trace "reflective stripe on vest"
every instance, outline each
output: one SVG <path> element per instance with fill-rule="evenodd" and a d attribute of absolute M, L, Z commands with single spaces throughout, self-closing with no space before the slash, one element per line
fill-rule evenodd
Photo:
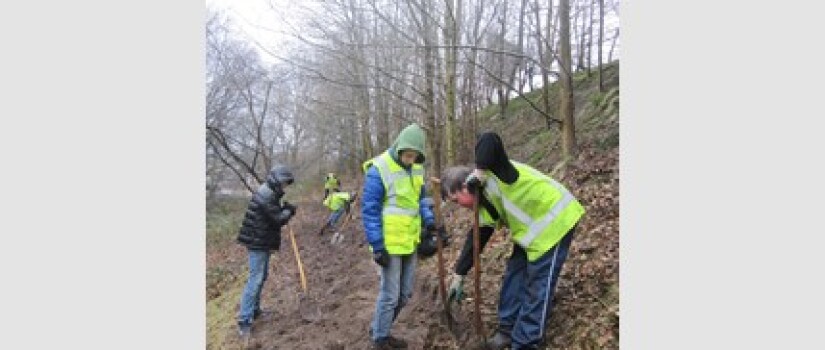
<path fill-rule="evenodd" d="M 561 199 L 557 201 L 549 211 L 542 217 L 537 220 L 533 220 L 530 216 L 504 196 L 499 188 L 496 180 L 488 177 L 485 182 L 485 189 L 497 199 L 499 199 L 507 212 L 523 224 L 528 227 L 527 233 L 515 241 L 522 247 L 526 249 L 553 221 L 571 202 L 574 198 L 570 192 L 563 186 L 551 178 L 527 166 L 518 169 L 522 171 L 527 171 L 533 176 L 545 181 L 562 194 Z M 514 161 L 510 161 L 515 164 L 524 165 Z"/>
<path fill-rule="evenodd" d="M 401 215 L 413 217 L 417 216 L 419 213 L 419 211 L 414 209 L 406 209 L 397 207 L 393 207 L 390 206 L 386 207 L 382 210 L 382 214 L 393 215 Z"/>

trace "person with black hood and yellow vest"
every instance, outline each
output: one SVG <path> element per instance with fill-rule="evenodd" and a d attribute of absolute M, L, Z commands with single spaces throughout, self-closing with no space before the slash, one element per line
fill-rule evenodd
<path fill-rule="evenodd" d="M 501 285 L 498 307 L 498 325 L 495 333 L 485 344 L 487 349 L 502 349 L 509 345 L 513 350 L 538 349 L 544 341 L 545 331 L 551 310 L 554 291 L 577 225 L 586 210 L 563 185 L 536 169 L 508 158 L 499 135 L 488 131 L 480 135 L 475 148 L 475 169 L 461 166 L 446 169 L 442 175 L 442 196 L 466 208 L 472 208 L 475 201 L 479 200 L 479 237 L 482 250 L 498 225 L 508 227 L 513 245 L 513 252 L 508 261 Z M 461 301 L 465 276 L 472 267 L 472 230 L 470 232 L 455 267 L 449 290 L 450 299 Z"/>
<path fill-rule="evenodd" d="M 407 347 L 406 341 L 390 335 L 391 326 L 403 307 L 412 296 L 417 259 L 416 249 L 421 239 L 422 220 L 427 231 L 437 232 L 433 212 L 422 203 L 425 198 L 425 180 L 423 163 L 425 159 L 425 131 L 419 126 L 413 123 L 402 130 L 391 147 L 380 155 L 365 162 L 362 169 L 366 172 L 361 205 L 361 212 L 366 238 L 373 253 L 373 259 L 380 267 L 380 287 L 370 331 L 373 349 L 402 349 Z"/>

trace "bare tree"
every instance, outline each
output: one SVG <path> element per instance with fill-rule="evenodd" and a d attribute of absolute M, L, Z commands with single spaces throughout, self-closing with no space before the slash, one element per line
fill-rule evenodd
<path fill-rule="evenodd" d="M 445 165 L 469 162 L 479 127 L 479 110 L 495 102 L 499 115 L 508 119 L 508 105 L 514 96 L 544 118 L 548 127 L 561 130 L 565 156 L 575 155 L 575 136 L 573 120 L 572 67 L 589 70 L 597 60 L 602 80 L 601 62 L 611 62 L 618 43 L 618 29 L 610 16 L 618 15 L 618 1 L 599 2 L 599 39 L 595 44 L 596 0 L 578 0 L 572 9 L 570 1 L 445 0 L 441 1 L 327 0 L 297 3 L 289 12 L 274 8 L 282 16 L 281 31 L 292 39 L 288 48 L 253 45 L 238 38 L 218 16 L 211 16 L 207 24 L 207 93 L 206 132 L 211 192 L 216 190 L 215 184 L 235 176 L 239 185 L 252 189 L 268 167 L 277 162 L 301 163 L 297 167 L 321 175 L 326 169 L 358 173 L 363 162 L 386 148 L 401 128 L 412 122 L 421 123 L 427 133 L 428 167 L 437 172 Z M 525 85 L 534 91 L 533 73 L 541 75 L 541 101 L 526 97 Z M 555 80 L 560 87 L 559 105 L 551 105 L 550 87 Z M 255 51 L 265 51 L 277 64 L 263 64 Z M 611 48 L 604 61 L 606 44 Z"/>
<path fill-rule="evenodd" d="M 570 32 L 570 0 L 560 0 L 559 14 L 560 20 L 560 27 L 559 46 L 561 55 L 559 62 L 561 67 L 559 80 L 561 85 L 559 100 L 559 112 L 562 122 L 562 150 L 564 159 L 570 159 L 576 152 L 576 147 L 574 117 L 574 103 L 571 71 Z"/>
<path fill-rule="evenodd" d="M 599 78 L 599 91 L 603 92 L 605 91 L 603 79 L 603 61 L 602 57 L 604 36 L 604 0 L 599 0 L 599 29 L 598 52 Z"/>
<path fill-rule="evenodd" d="M 614 33 L 612 42 L 611 47 L 609 51 L 608 58 L 608 62 L 612 62 L 613 52 L 617 41 L 619 36 L 619 28 L 616 28 Z"/>
<path fill-rule="evenodd" d="M 500 55 L 492 54 L 490 59 L 497 62 L 497 69 L 495 77 L 489 76 L 497 86 L 496 90 L 498 97 L 497 101 L 499 105 L 500 114 L 502 118 L 506 118 L 507 107 L 509 103 L 510 85 L 505 82 L 506 77 L 505 72 L 510 70 L 506 67 L 509 62 L 508 58 Z M 500 29 L 498 35 L 493 41 L 491 46 L 502 51 L 510 49 L 506 38 L 507 32 L 507 11 L 509 6 L 505 4 L 502 12 L 499 18 Z"/>
<path fill-rule="evenodd" d="M 456 8 L 455 0 L 445 0 L 446 9 L 444 19 L 445 24 L 443 37 L 446 48 L 446 84 L 445 88 L 446 98 L 446 111 L 445 115 L 446 129 L 445 137 L 446 149 L 446 161 L 448 166 L 455 164 L 456 152 L 455 148 L 456 140 L 455 128 L 456 110 L 456 73 L 457 65 L 456 61 L 458 40 L 459 36 L 458 32 L 459 28 L 457 20 L 461 13 L 460 9 L 462 0 L 458 0 L 457 9 Z"/>
<path fill-rule="evenodd" d="M 524 35 L 525 21 L 527 5 L 527 0 L 522 0 L 520 4 L 519 11 L 519 17 L 517 35 L 517 53 L 524 54 Z M 519 58 L 517 64 L 513 67 L 514 71 L 510 74 L 516 75 L 516 71 L 521 71 L 521 67 L 523 66 L 523 59 Z M 523 83 L 518 83 L 518 89 L 519 95 L 523 95 Z"/>
<path fill-rule="evenodd" d="M 545 113 L 545 119 L 548 129 L 552 128 L 552 124 L 553 118 L 547 117 L 551 115 L 550 106 L 549 88 L 550 83 L 549 76 L 549 70 L 553 61 L 553 41 L 551 33 L 553 25 L 552 17 L 553 9 L 552 0 L 550 0 L 547 7 L 546 28 L 546 34 L 543 35 L 540 12 L 539 0 L 535 0 L 534 5 L 534 12 L 536 24 L 535 35 L 538 53 L 541 64 L 540 67 L 542 79 L 542 84 L 543 88 L 541 94 L 542 107 Z"/>
<path fill-rule="evenodd" d="M 256 53 L 242 42 L 234 39 L 230 36 L 224 22 L 219 21 L 219 14 L 214 14 L 207 23 L 207 66 L 211 69 L 207 74 L 208 91 L 206 124 L 207 144 L 214 155 L 237 176 L 242 185 L 251 191 L 262 180 L 262 176 L 271 164 L 271 154 L 264 139 L 265 130 L 264 126 L 268 113 L 272 82 L 265 78 Z"/>
<path fill-rule="evenodd" d="M 594 8 L 595 0 L 589 0 L 588 17 L 587 46 L 586 44 L 587 52 L 587 62 L 586 64 L 587 74 L 588 78 L 591 74 L 592 62 L 592 47 L 593 27 L 594 19 L 593 21 Z"/>

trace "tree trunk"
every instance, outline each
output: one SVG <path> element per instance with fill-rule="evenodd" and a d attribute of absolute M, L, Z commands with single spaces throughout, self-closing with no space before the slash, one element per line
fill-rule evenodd
<path fill-rule="evenodd" d="M 377 135 L 376 134 L 377 142 L 376 149 L 381 150 L 388 146 L 388 115 L 390 112 L 389 101 L 390 97 L 382 90 L 378 90 L 376 93 L 376 117 L 378 122 L 376 123 Z M 374 59 L 376 66 L 388 66 L 388 62 L 379 54 L 379 50 L 374 49 Z M 377 39 L 383 36 L 379 31 L 378 22 L 379 20 L 377 16 L 374 16 L 373 23 L 373 37 Z M 378 73 L 376 72 L 373 74 L 374 78 L 374 86 L 381 86 L 381 80 Z M 386 49 L 391 52 L 395 50 L 392 49 Z M 387 55 L 386 50 L 383 56 Z"/>
<path fill-rule="evenodd" d="M 440 143 L 436 136 L 435 95 L 434 89 L 435 81 L 435 54 L 433 46 L 434 40 L 432 40 L 435 25 L 430 24 L 429 15 L 422 5 L 421 10 L 422 26 L 421 31 L 424 43 L 424 82 L 425 86 L 424 93 L 426 112 L 425 123 L 428 134 L 426 138 L 430 154 L 428 157 L 434 166 L 434 171 L 437 175 L 441 173 L 441 164 Z"/>
<path fill-rule="evenodd" d="M 523 55 L 524 51 L 524 27 L 526 11 L 527 4 L 527 0 L 522 0 L 519 15 L 518 38 L 518 53 Z M 519 58 L 517 66 L 516 64 L 513 68 L 521 75 L 524 59 Z M 523 79 L 519 79 L 518 87 L 518 91 L 519 95 L 524 95 L 523 86 Z"/>
<path fill-rule="evenodd" d="M 360 162 L 366 161 L 366 159 L 360 161 L 358 154 L 358 127 L 348 128 L 349 132 L 347 134 L 346 144 L 347 146 L 343 149 L 348 151 L 340 156 L 342 156 L 349 160 L 349 170 L 356 173 L 360 166 Z M 353 125 L 357 125 L 358 121 L 357 116 L 353 116 L 354 120 L 353 121 Z M 355 111 L 355 106 L 351 106 L 352 110 Z"/>
<path fill-rule="evenodd" d="M 550 84 L 548 71 L 552 63 L 552 45 L 550 41 L 550 35 L 552 23 L 551 21 L 552 11 L 552 0 L 550 0 L 546 22 L 547 34 L 544 41 L 541 40 L 542 36 L 542 32 L 539 9 L 539 0 L 535 0 L 534 7 L 534 12 L 536 19 L 536 39 L 539 58 L 541 65 L 542 87 L 541 98 L 542 106 L 546 115 L 551 115 L 549 99 L 549 88 Z M 551 119 L 547 118 L 546 123 L 548 129 L 552 127 Z"/>
<path fill-rule="evenodd" d="M 614 38 L 613 36 L 613 41 L 610 48 L 608 56 L 608 61 L 606 62 L 612 62 L 612 57 L 614 48 L 619 35 L 619 28 L 616 28 L 615 31 Z"/>
<path fill-rule="evenodd" d="M 454 12 L 455 5 L 454 0 L 446 0 L 445 20 L 444 35 L 443 35 L 446 48 L 446 59 L 445 70 L 446 80 L 445 93 L 446 97 L 445 106 L 446 111 L 445 116 L 445 127 L 446 161 L 448 166 L 455 164 L 455 158 L 456 154 L 455 145 L 456 138 L 455 131 L 456 95 L 456 59 L 457 31 L 456 18 Z M 461 7 L 460 0 L 458 0 L 458 6 Z"/>
<path fill-rule="evenodd" d="M 599 0 L 599 29 L 598 52 L 599 78 L 599 92 L 605 92 L 603 80 L 603 57 L 602 59 L 604 32 L 604 0 Z"/>
<path fill-rule="evenodd" d="M 364 64 L 368 62 L 365 47 L 365 34 L 363 28 L 368 28 L 363 17 L 363 11 L 359 10 L 354 10 L 353 16 L 356 20 L 356 25 L 354 29 L 356 37 L 358 63 L 356 63 L 357 71 L 359 75 L 358 79 L 364 86 L 359 89 L 361 98 L 361 104 L 356 108 L 361 112 L 362 118 L 361 139 L 363 155 L 362 161 L 372 158 L 374 155 L 371 138 L 371 98 L 368 86 L 369 79 L 367 69 L 369 68 Z"/>
<path fill-rule="evenodd" d="M 586 7 L 581 4 L 577 6 L 577 14 L 581 14 L 581 24 L 578 37 L 579 41 L 579 48 L 577 53 L 578 59 L 577 67 L 576 71 L 580 71 L 585 69 L 584 61 L 586 49 L 585 43 L 586 29 Z M 580 16 L 576 16 L 577 20 Z"/>
<path fill-rule="evenodd" d="M 472 161 L 472 152 L 475 142 L 475 136 L 477 132 L 477 108 L 478 104 L 477 99 L 478 93 L 476 68 L 478 56 L 478 52 L 477 48 L 480 40 L 479 35 L 481 20 L 481 15 L 483 8 L 481 4 L 477 3 L 473 24 L 471 36 L 473 45 L 470 51 L 466 72 L 467 78 L 467 96 L 464 111 L 466 117 L 466 121 L 463 140 L 463 148 L 461 164 L 466 164 Z"/>
<path fill-rule="evenodd" d="M 507 107 L 509 103 L 509 90 L 505 83 L 497 83 L 497 93 L 500 110 L 501 119 L 506 119 L 507 115 Z M 506 28 L 507 29 L 506 23 L 508 4 L 504 4 L 503 8 L 503 12 L 500 18 L 500 30 L 498 40 L 498 48 L 504 51 L 505 47 Z M 509 80 L 505 75 L 505 65 L 504 67 L 506 56 L 498 54 L 498 69 L 497 76 L 503 81 Z"/>
<path fill-rule="evenodd" d="M 587 76 L 589 77 L 591 76 L 592 60 L 592 45 L 593 29 L 593 25 L 594 19 L 593 21 L 594 9 L 594 0 L 590 0 L 590 4 L 588 12 L 588 24 L 587 47 Z"/>
<path fill-rule="evenodd" d="M 566 160 L 571 158 L 575 155 L 576 151 L 575 129 L 574 122 L 574 103 L 572 85 L 571 69 L 570 30 L 570 9 L 569 0 L 560 0 L 560 7 L 559 11 L 560 21 L 560 40 L 559 45 L 561 57 L 560 58 L 560 81 L 561 85 L 559 102 L 560 100 L 559 114 L 562 121 L 562 148 L 563 156 Z"/>

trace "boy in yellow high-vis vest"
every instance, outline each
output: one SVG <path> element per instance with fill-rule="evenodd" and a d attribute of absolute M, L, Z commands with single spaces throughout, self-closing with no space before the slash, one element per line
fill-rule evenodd
<path fill-rule="evenodd" d="M 332 211 L 326 222 L 319 233 L 319 235 L 323 235 L 326 229 L 330 228 L 335 229 L 337 223 L 344 214 L 349 214 L 350 210 L 351 202 L 355 200 L 356 194 L 342 191 L 338 192 L 332 192 L 322 203 Z"/>
<path fill-rule="evenodd" d="M 363 169 L 366 174 L 362 193 L 361 212 L 366 238 L 373 253 L 373 259 L 380 267 L 380 288 L 376 303 L 376 307 L 370 330 L 373 349 L 393 349 L 404 348 L 408 345 L 404 340 L 391 336 L 390 331 L 392 324 L 400 311 L 412 296 L 417 259 L 416 248 L 420 241 L 420 235 L 423 221 L 424 227 L 432 232 L 437 232 L 433 215 L 430 209 L 421 203 L 425 199 L 424 175 L 425 133 L 419 125 L 411 124 L 401 131 L 392 146 L 380 155 L 363 163 Z"/>

